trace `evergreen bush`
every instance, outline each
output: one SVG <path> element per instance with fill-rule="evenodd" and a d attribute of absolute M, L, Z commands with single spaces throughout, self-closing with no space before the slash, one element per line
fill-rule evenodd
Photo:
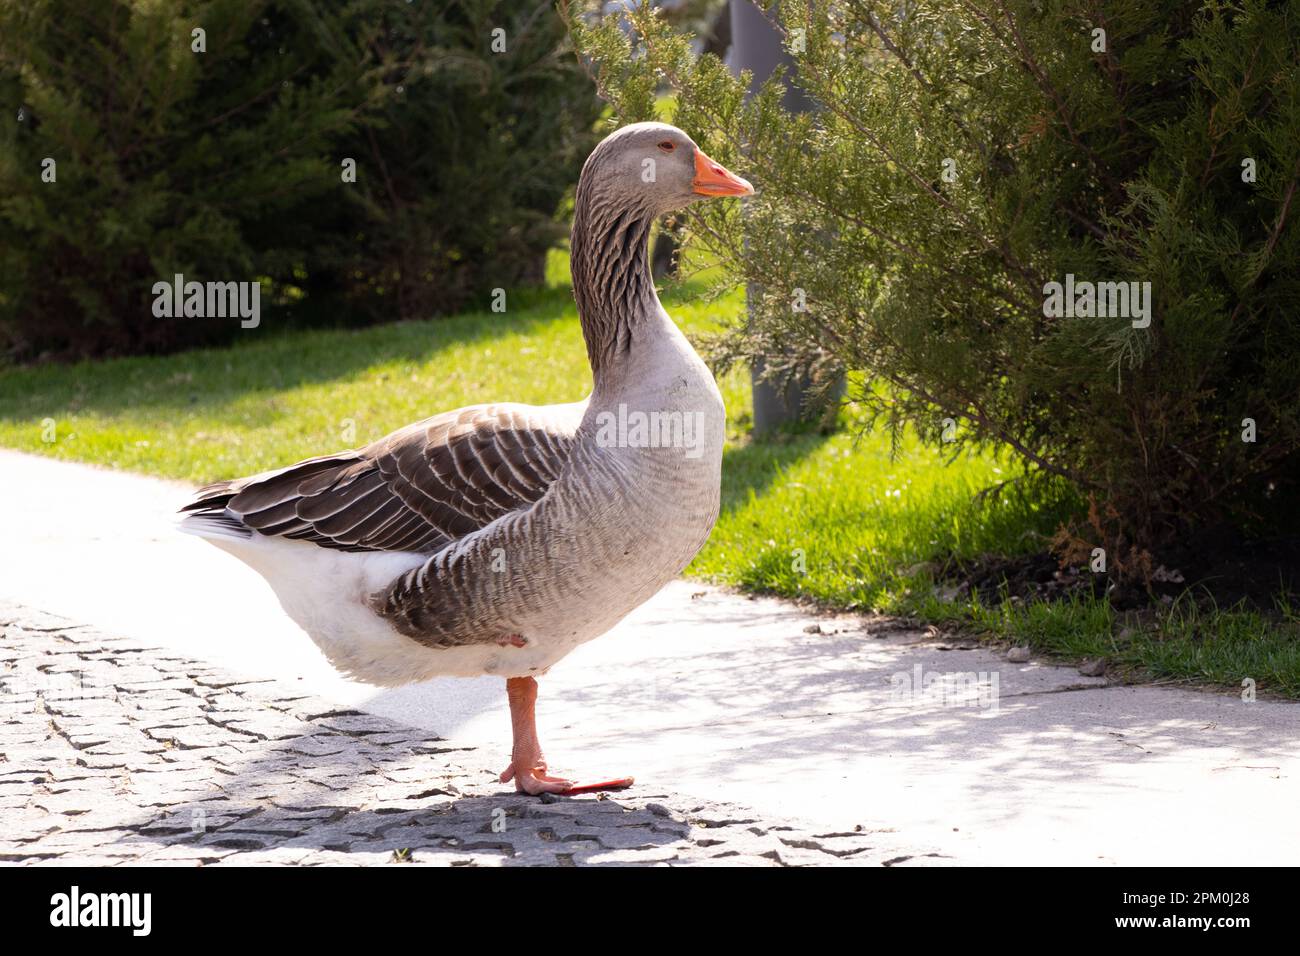
<path fill-rule="evenodd" d="M 691 215 L 695 242 L 763 291 L 750 318 L 716 345 L 719 359 L 795 356 L 868 372 L 853 398 L 894 430 L 908 426 L 953 450 L 989 444 L 1014 450 L 1031 480 L 1066 479 L 1090 501 L 1089 513 L 1057 537 L 1061 556 L 1078 562 L 1105 548 L 1109 571 L 1138 582 L 1158 572 L 1161 551 L 1187 533 L 1212 526 L 1261 531 L 1295 518 L 1300 437 L 1300 4 L 1177 0 L 781 0 L 770 13 L 797 59 L 797 83 L 820 104 L 816 114 L 783 112 L 779 76 L 754 95 L 714 57 L 694 55 L 688 38 L 644 6 L 628 14 L 631 33 L 575 3 L 568 11 L 578 45 L 621 120 L 649 119 L 664 84 L 676 92 L 674 118 L 713 156 L 752 180 L 758 189 L 742 219 L 728 204 L 701 204 Z"/>
<path fill-rule="evenodd" d="M 265 309 L 324 320 L 418 317 L 459 307 L 489 289 L 537 277 L 537 264 L 563 228 L 554 218 L 590 144 L 597 105 L 589 80 L 565 48 L 562 22 L 547 0 L 452 0 L 415 4 L 370 0 L 96 0 L 0 0 L 0 249 L 0 348 L 18 360 L 162 351 L 225 340 L 241 326 L 227 317 L 158 318 L 153 312 L 154 284 L 182 273 L 188 282 L 260 282 Z M 356 160 L 355 182 L 346 181 L 344 161 Z M 500 27 L 504 52 L 492 50 Z"/>

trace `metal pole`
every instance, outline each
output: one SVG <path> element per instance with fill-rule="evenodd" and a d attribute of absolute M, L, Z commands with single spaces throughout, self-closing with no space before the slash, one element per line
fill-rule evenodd
<path fill-rule="evenodd" d="M 788 79 L 794 76 L 795 61 L 786 48 L 783 36 L 767 18 L 776 14 L 773 7 L 766 15 L 751 0 L 730 0 L 732 43 L 729 65 L 735 74 L 747 69 L 751 71 L 752 77 L 749 95 L 753 94 L 779 66 L 787 66 L 787 89 L 782 105 L 791 112 L 808 112 L 814 108 L 813 102 Z M 766 367 L 762 356 L 753 356 L 751 362 L 754 433 L 760 435 L 784 424 L 801 419 L 803 400 L 810 383 L 806 375 L 797 376 L 783 389 L 760 379 Z M 760 289 L 752 282 L 747 288 L 748 302 L 758 301 Z"/>

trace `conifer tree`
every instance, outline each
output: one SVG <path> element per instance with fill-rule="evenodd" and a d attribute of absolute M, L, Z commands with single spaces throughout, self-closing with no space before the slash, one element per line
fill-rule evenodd
<path fill-rule="evenodd" d="M 209 317 L 160 322 L 151 309 L 152 286 L 179 273 L 195 281 L 285 279 L 304 256 L 302 247 L 286 243 L 281 223 L 332 187 L 327 160 L 331 138 L 355 121 L 365 102 L 364 40 L 341 15 L 319 16 L 318 4 L 209 0 L 196 4 L 42 0 L 0 4 L 0 92 L 11 113 L 0 127 L 0 321 L 10 352 L 24 358 L 46 351 L 68 355 L 161 350 L 229 334 L 231 323 Z M 48 160 L 56 177 L 40 176 Z"/>
<path fill-rule="evenodd" d="M 264 306 L 313 320 L 422 318 L 459 308 L 494 287 L 537 279 L 541 257 L 564 230 L 558 214 L 587 153 L 599 104 L 586 75 L 568 50 L 562 23 L 550 0 L 446 0 L 416 4 L 373 0 L 0 0 L 0 231 L 0 352 L 20 360 L 169 350 L 227 339 L 241 327 L 223 317 L 158 318 L 151 307 L 154 285 L 179 274 L 195 282 L 259 282 Z"/>

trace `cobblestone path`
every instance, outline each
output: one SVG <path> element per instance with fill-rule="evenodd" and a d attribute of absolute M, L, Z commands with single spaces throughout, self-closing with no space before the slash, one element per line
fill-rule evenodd
<path fill-rule="evenodd" d="M 489 771 L 504 759 L 369 714 L 341 708 L 276 682 L 236 674 L 25 607 L 0 603 L 0 864 L 293 865 L 885 865 L 940 862 L 921 851 L 906 851 L 892 832 L 817 833 L 720 804 L 708 804 L 641 785 L 618 795 L 539 799 L 517 795 Z"/>

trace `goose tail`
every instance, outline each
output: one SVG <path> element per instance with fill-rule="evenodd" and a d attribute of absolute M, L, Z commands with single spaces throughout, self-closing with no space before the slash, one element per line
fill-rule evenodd
<path fill-rule="evenodd" d="M 211 511 L 189 514 L 176 525 L 181 532 L 208 539 L 221 538 L 235 540 L 246 540 L 252 537 L 252 531 L 236 517 L 224 511 Z"/>

